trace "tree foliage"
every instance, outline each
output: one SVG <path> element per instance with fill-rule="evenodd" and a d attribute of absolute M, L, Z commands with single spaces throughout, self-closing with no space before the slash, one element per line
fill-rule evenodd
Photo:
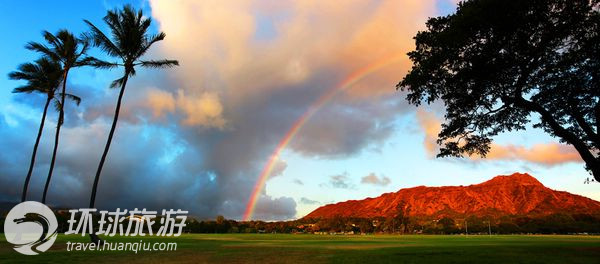
<path fill-rule="evenodd" d="M 61 83 L 63 74 L 61 66 L 58 62 L 52 60 L 46 57 L 42 57 L 33 63 L 24 63 L 18 66 L 18 70 L 8 74 L 9 78 L 13 80 L 24 80 L 26 83 L 14 89 L 12 93 L 41 93 L 46 95 L 47 97 L 54 98 L 56 91 Z"/>
<path fill-rule="evenodd" d="M 438 157 L 472 155 L 486 156 L 490 149 L 491 138 L 505 131 L 522 130 L 530 123 L 575 148 L 595 178 L 600 181 L 600 161 L 598 157 L 600 148 L 600 5 L 598 0 L 531 0 L 515 1 L 493 0 L 472 0 L 461 2 L 455 14 L 428 19 L 427 29 L 415 35 L 416 49 L 408 54 L 414 66 L 396 87 L 408 91 L 407 100 L 414 105 L 442 100 L 446 108 L 445 121 L 438 136 L 438 144 L 442 145 Z"/>
<path fill-rule="evenodd" d="M 112 68 L 120 66 L 124 66 L 124 75 L 111 83 L 111 88 L 121 87 L 127 78 L 136 75 L 135 67 L 138 66 L 149 68 L 168 68 L 180 65 L 177 60 L 141 60 L 141 57 L 145 55 L 152 45 L 163 40 L 167 35 L 163 32 L 159 32 L 155 34 L 148 34 L 152 19 L 144 16 L 141 10 L 135 10 L 131 5 L 125 5 L 122 9 L 108 11 L 106 16 L 103 19 L 110 29 L 112 38 L 104 34 L 101 30 L 88 20 L 83 20 L 90 28 L 90 32 L 86 34 L 86 38 L 108 55 L 117 58 L 121 62 L 94 61 L 94 66 L 104 68 Z"/>

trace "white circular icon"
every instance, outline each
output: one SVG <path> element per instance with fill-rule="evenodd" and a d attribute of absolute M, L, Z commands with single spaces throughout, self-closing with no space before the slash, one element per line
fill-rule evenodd
<path fill-rule="evenodd" d="M 7 242 L 13 244 L 16 251 L 26 255 L 36 255 L 49 249 L 54 242 L 57 236 L 57 220 L 54 214 L 49 207 L 41 203 L 32 201 L 28 201 L 19 204 L 12 208 L 6 217 L 4 225 L 4 231 Z"/>

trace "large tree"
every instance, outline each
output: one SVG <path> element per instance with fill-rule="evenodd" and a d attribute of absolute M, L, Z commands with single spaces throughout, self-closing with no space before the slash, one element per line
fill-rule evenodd
<path fill-rule="evenodd" d="M 442 100 L 446 108 L 445 121 L 438 136 L 438 144 L 443 145 L 438 156 L 486 155 L 490 149 L 491 138 L 504 131 L 521 130 L 529 123 L 575 148 L 596 180 L 600 181 L 600 57 L 600 0 L 527 0 L 517 1 L 495 0 L 471 0 L 461 2 L 454 14 L 431 18 L 426 22 L 427 29 L 418 33 L 415 38 L 417 48 L 408 54 L 414 66 L 396 88 L 408 91 L 407 100 L 416 105 Z"/>
<path fill-rule="evenodd" d="M 37 151 L 42 134 L 49 105 L 53 100 L 55 107 L 59 112 L 62 107 L 61 103 L 55 96 L 62 96 L 56 92 L 62 80 L 63 72 L 61 64 L 46 57 L 42 57 L 33 63 L 26 63 L 19 65 L 18 70 L 10 73 L 8 78 L 15 80 L 21 80 L 26 81 L 26 83 L 14 89 L 12 93 L 24 93 L 28 94 L 37 93 L 45 94 L 46 99 L 42 114 L 37 136 L 35 141 L 28 171 L 23 188 L 21 202 L 25 202 L 29 183 L 31 177 L 35 162 Z M 67 93 L 65 97 L 72 99 L 78 104 L 81 98 Z"/>
<path fill-rule="evenodd" d="M 136 74 L 136 66 L 151 68 L 166 68 L 178 65 L 178 61 L 174 60 L 142 60 L 141 58 L 145 55 L 152 45 L 164 39 L 166 35 L 162 32 L 155 34 L 149 34 L 149 30 L 151 23 L 151 18 L 143 16 L 142 10 L 136 10 L 128 4 L 123 9 L 119 10 L 108 11 L 106 16 L 103 19 L 110 29 L 112 39 L 107 36 L 97 27 L 88 20 L 84 20 L 89 26 L 91 31 L 89 37 L 95 45 L 99 47 L 108 55 L 121 60 L 115 63 L 96 63 L 102 66 L 123 67 L 124 72 L 122 77 L 112 82 L 110 88 L 120 88 L 112 124 L 102 156 L 96 172 L 90 199 L 89 207 L 94 209 L 97 188 L 103 166 L 111 144 L 118 120 L 122 100 L 128 79 Z M 99 240 L 96 236 L 91 235 L 93 241 Z"/>
<path fill-rule="evenodd" d="M 48 45 L 35 42 L 29 42 L 26 47 L 27 49 L 39 52 L 51 59 L 61 64 L 62 70 L 62 90 L 60 94 L 60 112 L 55 137 L 52 157 L 48 174 L 46 181 L 42 198 L 42 203 L 45 203 L 46 199 L 47 193 L 54 169 L 59 142 L 61 128 L 64 122 L 64 117 L 65 99 L 67 95 L 66 89 L 69 71 L 73 68 L 90 65 L 95 63 L 99 65 L 99 61 L 92 57 L 87 56 L 86 53 L 89 47 L 89 43 L 86 39 L 75 37 L 72 33 L 64 29 L 58 31 L 56 35 L 45 30 L 42 34 Z"/>

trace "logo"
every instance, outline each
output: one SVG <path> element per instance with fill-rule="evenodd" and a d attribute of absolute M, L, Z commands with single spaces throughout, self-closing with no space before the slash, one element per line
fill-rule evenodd
<path fill-rule="evenodd" d="M 49 249 L 54 242 L 57 236 L 57 220 L 54 214 L 49 207 L 41 203 L 32 201 L 28 201 L 19 204 L 12 208 L 6 217 L 4 227 L 6 241 L 14 245 L 14 249 L 18 252 L 27 255 L 36 255 Z"/>

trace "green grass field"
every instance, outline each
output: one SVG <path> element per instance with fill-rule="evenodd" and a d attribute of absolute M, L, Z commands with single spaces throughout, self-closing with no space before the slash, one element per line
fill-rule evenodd
<path fill-rule="evenodd" d="M 270 234 L 197 234 L 183 235 L 177 238 L 143 238 L 145 242 L 178 242 L 177 250 L 168 252 L 142 252 L 100 251 L 67 251 L 66 242 L 89 242 L 88 238 L 79 236 L 60 236 L 50 250 L 36 256 L 25 256 L 15 252 L 5 240 L 2 233 L 0 240 L 0 263 L 79 263 L 88 261 L 95 263 L 116 263 L 120 262 L 145 263 L 307 263 L 490 263 L 600 263 L 600 237 L 596 236 L 437 236 L 430 235 L 406 236 L 379 235 L 353 236 Z M 140 238 L 113 237 L 108 239 L 109 242 L 138 242 Z"/>

